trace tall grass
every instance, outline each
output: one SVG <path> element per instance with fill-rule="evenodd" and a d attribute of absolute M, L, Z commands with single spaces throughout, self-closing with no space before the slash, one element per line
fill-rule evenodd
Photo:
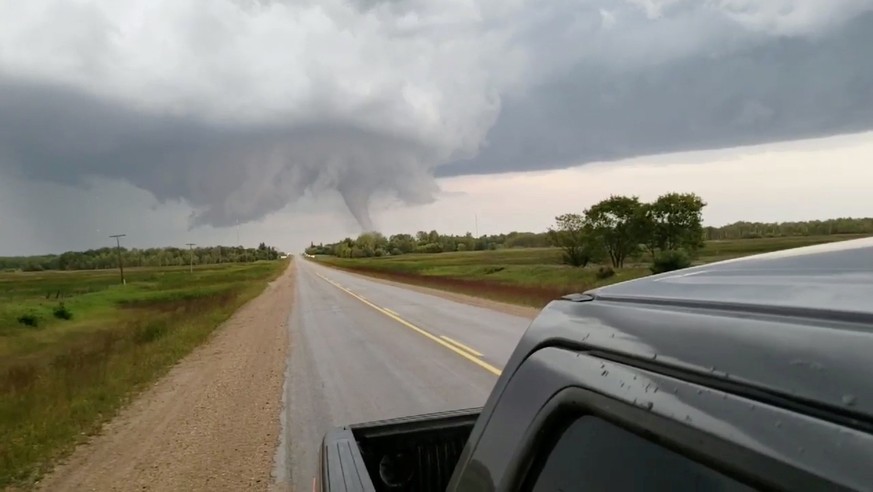
<path fill-rule="evenodd" d="M 117 277 L 100 272 L 62 272 L 0 275 L 0 386 L 0 486 L 31 484 L 56 458 L 95 431 L 137 392 L 163 374 L 177 361 L 206 339 L 213 329 L 244 303 L 259 293 L 285 266 L 284 261 L 197 268 L 192 275 L 185 269 L 175 268 L 134 270 L 129 273 L 127 286 L 119 286 Z M 17 322 L 16 316 L 23 311 L 34 314 L 40 321 L 37 327 L 27 327 Z M 68 320 L 51 315 L 61 298 L 73 317 Z"/>

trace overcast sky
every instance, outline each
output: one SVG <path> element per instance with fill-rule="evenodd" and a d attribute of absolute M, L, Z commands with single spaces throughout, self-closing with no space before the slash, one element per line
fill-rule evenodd
<path fill-rule="evenodd" d="M 0 254 L 41 253 L 106 245 L 108 233 L 128 233 L 131 246 L 197 243 L 271 242 L 286 250 L 375 227 L 387 233 L 435 228 L 452 232 L 474 231 L 477 214 L 481 233 L 545 229 L 556 214 L 584 208 L 611 193 L 634 193 L 648 199 L 668 191 L 696 191 L 710 203 L 705 218 L 713 226 L 739 219 L 777 220 L 872 215 L 873 107 L 873 0 L 532 0 L 76 1 L 0 2 Z"/>

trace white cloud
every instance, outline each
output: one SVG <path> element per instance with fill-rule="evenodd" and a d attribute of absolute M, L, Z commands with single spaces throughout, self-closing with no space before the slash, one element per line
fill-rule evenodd
<path fill-rule="evenodd" d="M 600 9 L 599 11 L 601 18 L 601 24 L 604 29 L 612 29 L 616 23 L 616 19 L 615 14 L 605 9 Z"/>
<path fill-rule="evenodd" d="M 732 19 L 748 29 L 780 36 L 790 36 L 816 34 L 822 30 L 837 25 L 862 12 L 873 10 L 873 3 L 869 0 L 772 0 L 764 1 L 742 0 L 719 0 L 714 4 Z"/>
<path fill-rule="evenodd" d="M 335 120 L 442 143 L 450 149 L 474 149 L 498 109 L 492 94 L 503 82 L 500 77 L 514 77 L 513 61 L 502 46 L 501 35 L 481 31 L 482 11 L 474 2 L 419 2 L 406 14 L 397 17 L 389 2 L 364 11 L 353 3 L 341 1 L 245 4 L 228 0 L 203 1 L 185 0 L 142 2 L 97 1 L 93 2 L 37 1 L 6 3 L 0 9 L 0 68 L 5 73 L 68 84 L 139 110 L 194 116 L 224 123 L 304 123 Z"/>

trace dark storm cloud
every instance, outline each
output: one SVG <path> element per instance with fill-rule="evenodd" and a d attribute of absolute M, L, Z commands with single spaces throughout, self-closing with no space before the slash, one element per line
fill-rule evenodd
<path fill-rule="evenodd" d="M 422 168 L 414 164 L 433 159 L 427 146 L 331 121 L 311 121 L 305 126 L 233 126 L 204 123 L 190 118 L 150 115 L 125 109 L 69 89 L 0 80 L 0 139 L 4 160 L 16 166 L 17 173 L 27 178 L 83 186 L 87 177 L 98 176 L 122 179 L 153 193 L 160 200 L 185 200 L 200 210 L 191 225 L 207 224 L 225 226 L 260 218 L 280 209 L 307 190 L 338 189 L 358 221 L 365 227 L 373 227 L 366 208 L 370 196 L 377 191 L 396 190 L 406 202 L 428 201 L 433 189 L 427 175 L 415 175 Z"/>
<path fill-rule="evenodd" d="M 610 160 L 657 153 L 726 147 L 854 132 L 873 128 L 873 14 L 866 14 L 827 34 L 813 38 L 779 37 L 765 44 L 715 56 L 704 54 L 631 70 L 614 67 L 579 64 L 553 80 L 546 81 L 521 96 L 505 98 L 499 118 L 487 137 L 487 144 L 477 157 L 437 169 L 441 176 L 557 168 L 591 161 Z"/>
<path fill-rule="evenodd" d="M 436 187 L 433 176 L 539 169 L 660 152 L 723 147 L 873 128 L 873 18 L 870 0 L 707 0 L 555 0 L 549 3 L 520 0 L 335 0 L 288 2 L 157 0 L 144 9 L 135 2 L 35 0 L 0 4 L 0 177 L 13 172 L 26 180 L 81 185 L 96 177 L 123 180 L 163 200 L 179 200 L 195 208 L 190 224 L 222 226 L 259 219 L 292 203 L 305 193 L 339 192 L 363 229 L 373 228 L 367 204 L 374 194 L 392 194 L 407 204 L 432 201 Z"/>

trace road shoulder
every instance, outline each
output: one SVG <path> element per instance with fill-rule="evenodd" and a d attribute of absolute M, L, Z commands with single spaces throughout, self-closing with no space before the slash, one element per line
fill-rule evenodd
<path fill-rule="evenodd" d="M 46 490 L 266 490 L 269 485 L 274 455 L 279 438 L 282 390 L 288 343 L 287 323 L 293 299 L 294 262 L 257 297 L 242 307 L 216 331 L 210 339 L 185 358 L 151 388 L 142 394 L 105 427 L 102 432 L 75 450 L 71 457 L 40 482 L 38 489 Z"/>

